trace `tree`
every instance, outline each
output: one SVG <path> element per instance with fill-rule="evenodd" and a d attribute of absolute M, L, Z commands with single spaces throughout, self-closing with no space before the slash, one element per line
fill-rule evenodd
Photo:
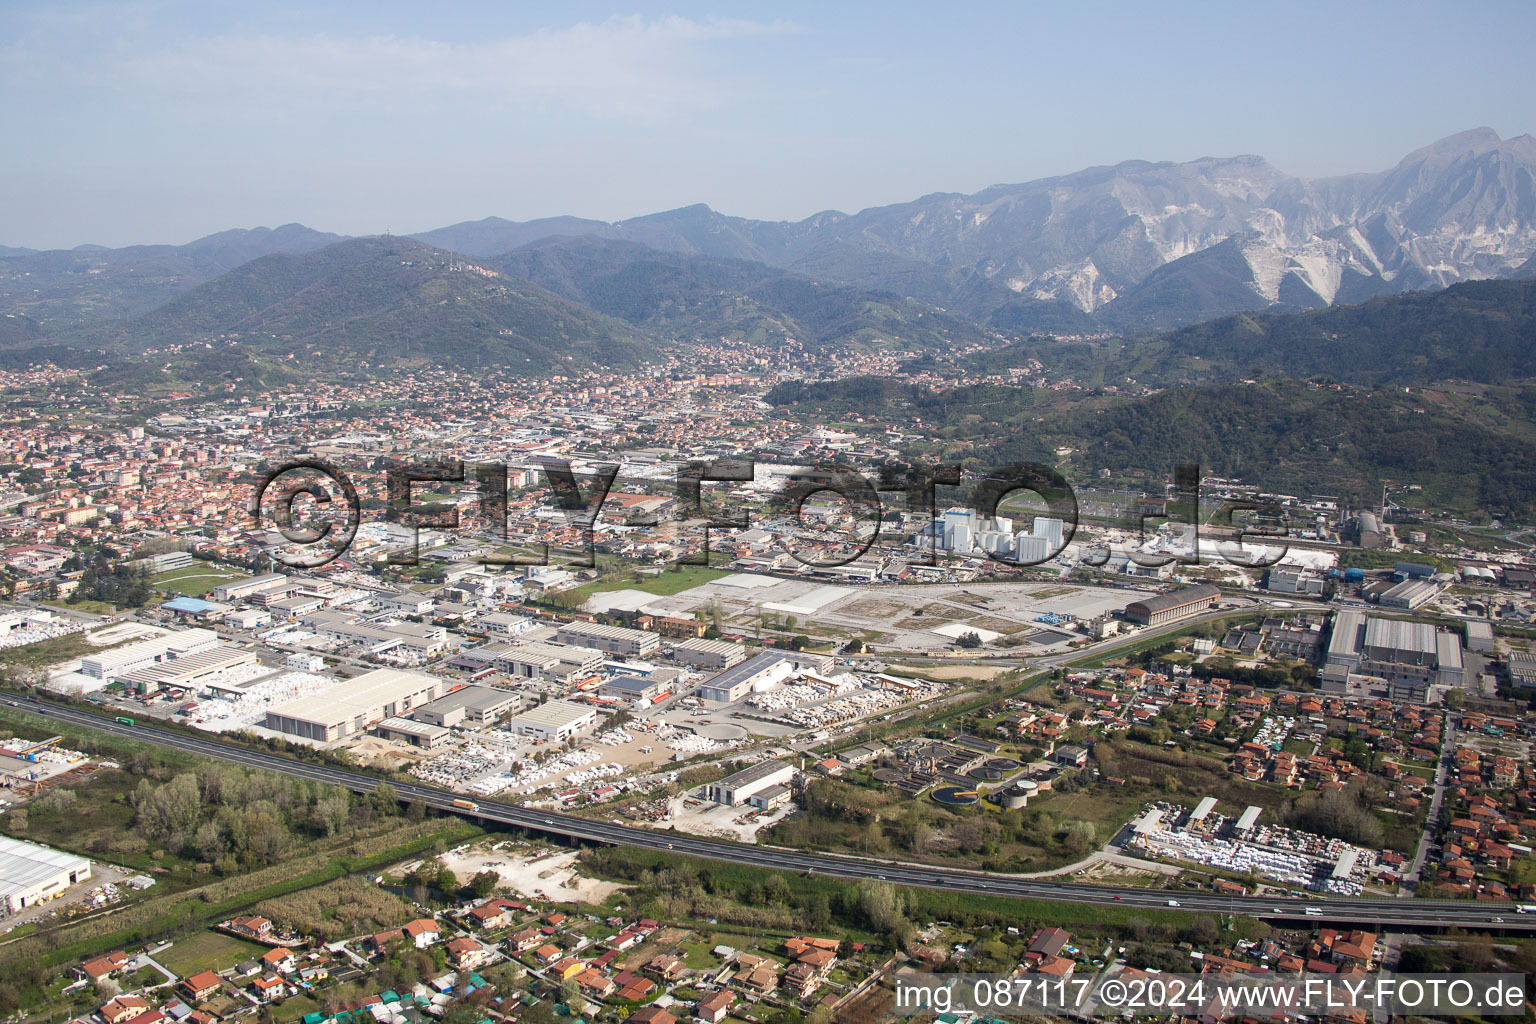
<path fill-rule="evenodd" d="M 397 814 L 399 810 L 398 792 L 392 784 L 387 782 L 381 782 L 375 787 L 371 798 L 378 814 L 384 816 Z"/>
<path fill-rule="evenodd" d="M 476 898 L 483 899 L 494 891 L 500 880 L 500 876 L 496 871 L 488 869 L 476 873 L 471 879 L 469 885 L 471 891 Z"/>
<path fill-rule="evenodd" d="M 336 789 L 316 803 L 316 812 L 328 836 L 333 836 L 341 832 L 347 825 L 350 809 L 350 798 L 345 790 Z"/>
<path fill-rule="evenodd" d="M 964 649 L 973 649 L 980 648 L 984 643 L 975 631 L 968 631 L 960 636 L 956 642 L 957 646 Z"/>
<path fill-rule="evenodd" d="M 586 1008 L 585 1003 L 581 996 L 580 986 L 572 976 L 561 981 L 561 997 L 563 1002 L 573 1015 L 584 1013 Z"/>

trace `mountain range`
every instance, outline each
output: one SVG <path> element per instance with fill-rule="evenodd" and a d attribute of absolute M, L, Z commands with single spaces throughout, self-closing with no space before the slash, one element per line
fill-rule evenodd
<path fill-rule="evenodd" d="M 1208 158 L 1185 163 L 1129 162 L 967 195 L 941 194 L 852 214 L 825 212 L 795 223 L 747 220 L 695 206 L 614 223 L 562 217 L 519 223 L 492 218 L 399 238 L 346 239 L 298 225 L 227 231 L 182 246 L 82 247 L 66 251 L 0 250 L 0 350 L 62 345 L 119 354 L 220 340 L 257 344 L 273 353 L 340 355 L 350 360 L 431 359 L 539 370 L 578 363 L 629 365 L 672 340 L 795 341 L 807 347 L 890 347 L 940 355 L 955 349 L 1006 349 L 1034 335 L 1139 336 L 1233 316 L 1318 309 L 1489 278 L 1536 279 L 1536 140 L 1476 128 L 1415 151 L 1389 171 L 1308 181 L 1284 174 L 1257 157 Z M 1255 368 L 1327 364 L 1327 338 L 1251 320 L 1171 342 L 1167 352 L 1209 362 L 1212 350 L 1235 346 Z M 1426 340 L 1418 354 L 1444 368 L 1455 364 L 1455 347 Z M 1304 335 L 1308 356 L 1286 359 L 1259 350 Z M 1491 360 L 1524 338 L 1524 319 L 1515 335 L 1493 338 Z M 1363 348 L 1389 360 L 1391 344 L 1376 338 Z"/>
<path fill-rule="evenodd" d="M 1159 329 L 1266 306 L 1305 308 L 1510 274 L 1536 255 L 1536 137 L 1505 139 L 1481 127 L 1416 150 L 1388 171 L 1309 180 L 1284 174 L 1259 157 L 1206 158 L 1185 163 L 1131 161 L 1023 184 L 994 186 L 973 195 L 936 194 L 851 215 L 830 210 L 795 223 L 746 220 L 696 206 L 615 223 L 562 218 L 516 223 L 493 218 L 424 232 L 423 241 L 473 255 L 496 255 L 550 236 L 579 234 L 631 241 L 662 250 L 752 260 L 848 284 L 895 291 L 998 325 L 1030 328 L 1030 319 L 1068 318 L 1061 305 L 1115 330 Z"/>

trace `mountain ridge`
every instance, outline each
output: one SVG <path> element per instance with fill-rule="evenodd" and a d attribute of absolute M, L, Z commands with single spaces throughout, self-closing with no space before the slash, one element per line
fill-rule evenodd
<path fill-rule="evenodd" d="M 910 297 L 999 330 L 1060 333 L 1135 332 L 1183 326 L 1240 310 L 1310 308 L 1530 272 L 1536 255 L 1536 137 L 1504 138 L 1482 126 L 1419 147 L 1385 170 L 1307 179 L 1281 172 L 1261 156 L 1203 157 L 1187 162 L 1128 160 L 1016 184 L 995 184 L 974 193 L 942 192 L 850 213 L 827 209 L 798 221 L 764 221 L 726 215 L 700 203 L 612 222 L 563 215 L 521 222 L 494 217 L 448 225 L 410 236 L 477 259 L 501 256 L 552 237 L 594 237 L 718 259 L 750 260 L 831 283 Z M 148 311 L 248 259 L 274 252 L 307 252 L 342 239 L 297 225 L 219 232 L 179 247 L 157 246 L 22 253 L 0 249 L 0 312 L 22 313 L 45 325 L 111 319 Z"/>

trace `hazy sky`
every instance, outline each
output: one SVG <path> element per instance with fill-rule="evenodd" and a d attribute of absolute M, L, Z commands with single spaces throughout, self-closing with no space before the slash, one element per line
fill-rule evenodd
<path fill-rule="evenodd" d="M 699 202 L 738 216 L 796 220 L 829 207 L 850 211 L 939 191 L 967 191 L 1134 158 L 1164 161 L 1257 152 L 1285 171 L 1311 176 L 1389 167 L 1411 149 L 1460 130 L 1487 124 L 1506 137 L 1536 130 L 1530 43 L 1536 36 L 1536 4 L 1528 3 L 1100 4 L 942 4 L 677 4 L 643 10 L 578 3 L 363 3 L 207 2 L 72 3 L 67 0 L 4 0 L 0 15 L 0 244 L 36 247 L 185 241 L 219 229 L 294 222 L 341 233 L 412 232 L 493 214 L 517 220 L 564 213 L 613 220 Z"/>

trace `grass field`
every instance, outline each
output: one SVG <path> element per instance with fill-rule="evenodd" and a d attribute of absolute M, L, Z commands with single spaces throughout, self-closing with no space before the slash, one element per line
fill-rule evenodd
<path fill-rule="evenodd" d="M 157 960 L 181 978 L 204 969 L 222 971 L 248 959 L 258 957 L 267 951 L 268 947 L 219 932 L 209 930 L 177 941 L 171 948 L 156 956 Z"/>
<path fill-rule="evenodd" d="M 92 644 L 80 633 L 73 633 L 23 646 L 0 649 L 0 664 L 10 664 L 39 668 L 81 657 L 86 654 L 106 649 Z"/>
<path fill-rule="evenodd" d="M 151 578 L 151 584 L 161 590 L 192 597 L 203 597 L 216 587 L 224 583 L 245 578 L 246 573 L 210 566 L 192 566 L 160 574 Z"/>
<path fill-rule="evenodd" d="M 616 590 L 633 589 L 660 596 L 671 596 L 683 591 L 715 580 L 729 574 L 724 570 L 690 565 L 677 572 L 669 568 L 653 574 L 647 573 L 627 572 L 620 575 L 592 582 L 573 589 L 573 593 L 581 595 L 582 601 L 596 593 Z"/>

